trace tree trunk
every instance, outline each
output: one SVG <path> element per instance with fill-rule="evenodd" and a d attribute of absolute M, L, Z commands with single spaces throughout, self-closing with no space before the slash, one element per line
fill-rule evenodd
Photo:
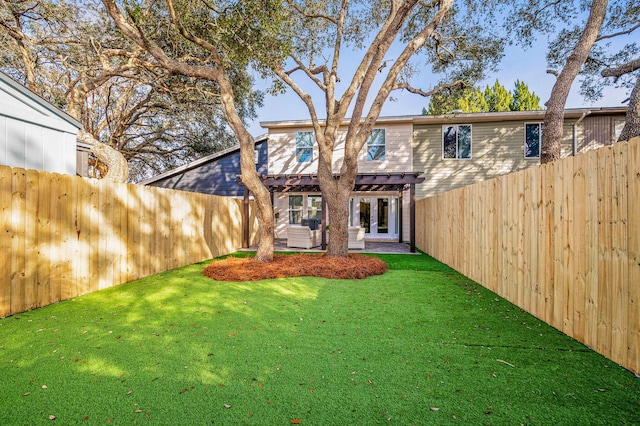
<path fill-rule="evenodd" d="M 348 254 L 348 236 L 349 214 L 349 200 L 352 192 L 351 187 L 346 184 L 346 181 L 341 178 L 339 182 L 337 179 L 332 192 L 326 196 L 324 191 L 322 196 L 325 198 L 329 216 L 331 219 L 329 230 L 329 243 L 327 249 L 326 255 L 330 257 L 346 257 Z"/>
<path fill-rule="evenodd" d="M 215 64 L 210 66 L 195 66 L 170 58 L 162 48 L 144 36 L 139 28 L 129 24 L 120 11 L 113 0 L 102 0 L 108 13 L 123 33 L 154 57 L 160 66 L 176 74 L 209 80 L 218 84 L 220 92 L 220 98 L 227 121 L 237 138 L 240 146 L 240 156 L 242 180 L 244 184 L 254 196 L 258 210 L 257 217 L 259 228 L 259 240 L 257 252 L 255 257 L 255 261 L 269 261 L 273 259 L 274 243 L 274 220 L 273 209 L 269 192 L 263 184 L 257 172 L 254 160 L 254 140 L 247 130 L 236 109 L 233 88 L 218 49 L 190 34 L 175 17 L 174 23 L 184 38 L 204 48 L 213 56 Z M 171 2 L 166 3 L 173 16 L 173 6 Z"/>
<path fill-rule="evenodd" d="M 554 161 L 560 158 L 560 148 L 563 131 L 564 112 L 566 100 L 574 80 L 587 58 L 596 40 L 606 13 L 608 0 L 593 0 L 590 13 L 584 30 L 577 44 L 557 78 L 549 99 L 546 104 L 547 108 L 545 115 L 541 151 L 541 163 L 546 163 Z"/>
<path fill-rule="evenodd" d="M 221 95 L 220 98 L 227 121 L 238 139 L 240 147 L 240 160 L 242 179 L 243 183 L 253 195 L 257 206 L 257 217 L 259 232 L 258 246 L 254 260 L 264 262 L 273 260 L 274 250 L 274 216 L 270 193 L 263 184 L 256 169 L 254 153 L 255 145 L 255 140 L 248 132 L 236 110 L 233 93 L 233 88 L 226 75 L 222 74 L 217 81 Z"/>
<path fill-rule="evenodd" d="M 101 177 L 105 180 L 122 183 L 126 181 L 128 177 L 128 164 L 122 153 L 106 144 L 102 143 L 97 140 L 90 134 L 84 131 L 80 130 L 78 134 L 77 139 L 92 146 L 91 150 L 98 160 L 107 166 L 107 174 Z"/>
<path fill-rule="evenodd" d="M 626 119 L 624 127 L 619 137 L 618 141 L 627 141 L 635 137 L 640 136 L 640 74 L 631 93 L 629 105 L 626 115 Z"/>

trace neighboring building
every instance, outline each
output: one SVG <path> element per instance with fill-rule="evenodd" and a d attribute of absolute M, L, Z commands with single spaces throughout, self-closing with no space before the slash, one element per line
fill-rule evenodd
<path fill-rule="evenodd" d="M 544 111 L 517 111 L 519 112 L 465 113 L 434 116 L 413 116 L 413 170 L 423 172 L 426 179 L 417 189 L 417 197 L 422 198 L 525 168 L 539 163 Z M 561 154 L 562 158 L 615 142 L 623 127 L 627 108 L 566 109 Z"/>
<path fill-rule="evenodd" d="M 190 163 L 142 181 L 139 184 L 221 196 L 243 197 L 244 187 L 239 184 L 238 177 L 241 173 L 240 164 L 240 154 L 239 145 L 232 147 L 194 161 Z M 267 175 L 267 140 L 266 136 L 256 138 L 254 153 L 258 174 Z"/>
<path fill-rule="evenodd" d="M 86 174 L 86 162 L 82 163 L 78 158 L 86 158 L 86 147 L 77 145 L 76 139 L 78 132 L 82 127 L 81 123 L 13 80 L 0 71 L 0 164 L 27 169 L 31 169 L 75 175 L 82 174 L 83 166 Z"/>

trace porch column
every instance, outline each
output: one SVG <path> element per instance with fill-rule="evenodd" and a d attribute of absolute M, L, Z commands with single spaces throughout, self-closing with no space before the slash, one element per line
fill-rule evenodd
<path fill-rule="evenodd" d="M 398 209 L 398 242 L 401 243 L 403 242 L 403 190 L 399 190 Z"/>
<path fill-rule="evenodd" d="M 415 202 L 415 184 L 411 182 L 410 187 L 410 253 L 416 253 L 415 236 L 415 211 L 416 207 Z"/>
<path fill-rule="evenodd" d="M 244 186 L 242 217 L 243 234 L 242 239 L 242 248 L 249 248 L 249 192 L 248 187 Z"/>

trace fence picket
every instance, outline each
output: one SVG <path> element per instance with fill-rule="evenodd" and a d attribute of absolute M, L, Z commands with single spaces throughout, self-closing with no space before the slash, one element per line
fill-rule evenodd
<path fill-rule="evenodd" d="M 71 176 L 0 166 L 0 251 L 4 258 L 0 265 L 0 317 L 15 314 L 141 277 L 210 258 L 212 252 L 223 255 L 236 250 L 242 240 L 242 220 L 231 220 L 239 214 L 238 201 L 220 197 L 135 185 L 117 184 Z M 203 223 L 207 217 L 213 218 L 213 210 L 216 217 L 225 217 L 224 223 L 214 223 L 217 232 L 204 236 Z M 251 233 L 255 234 L 255 223 L 250 223 Z"/>
<path fill-rule="evenodd" d="M 476 247 L 485 261 L 475 263 L 483 268 L 472 274 L 482 285 L 504 297 L 548 323 L 636 373 L 640 373 L 640 214 L 640 138 L 610 146 L 469 186 L 455 195 L 467 199 L 458 200 L 458 206 L 475 206 L 480 199 L 481 213 L 477 215 L 467 212 L 466 221 L 478 222 L 464 225 L 479 232 L 469 232 L 470 238 L 453 238 L 448 223 L 440 225 L 439 217 L 417 216 L 417 223 L 426 223 L 427 231 L 418 247 L 445 263 L 466 265 L 465 260 L 455 260 L 455 256 L 465 252 L 467 246 Z M 418 211 L 423 212 L 422 205 L 441 215 L 445 212 L 457 215 L 456 209 L 448 209 L 451 193 L 443 193 L 418 202 Z M 453 216 L 452 223 L 457 226 L 457 219 Z"/>
<path fill-rule="evenodd" d="M 3 255 L 3 259 L 2 263 L 9 266 L 12 262 L 12 256 L 11 245 L 13 230 L 11 225 L 12 209 L 12 170 L 7 167 L 0 167 L 0 251 Z M 5 273 L 0 274 L 0 318 L 11 314 L 11 285 L 10 270 Z"/>

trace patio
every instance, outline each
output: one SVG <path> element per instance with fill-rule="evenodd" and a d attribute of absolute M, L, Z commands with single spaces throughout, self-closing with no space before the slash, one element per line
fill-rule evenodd
<path fill-rule="evenodd" d="M 361 250 L 350 250 L 350 252 L 357 253 L 397 254 L 421 254 L 419 253 L 411 253 L 409 244 L 407 243 L 390 242 L 370 241 L 365 241 L 365 249 Z M 287 239 L 276 239 L 274 245 L 275 251 L 284 252 L 322 252 L 321 247 L 315 247 L 311 249 L 287 248 Z M 254 245 L 246 249 L 239 249 L 239 251 L 255 251 L 258 247 Z"/>

